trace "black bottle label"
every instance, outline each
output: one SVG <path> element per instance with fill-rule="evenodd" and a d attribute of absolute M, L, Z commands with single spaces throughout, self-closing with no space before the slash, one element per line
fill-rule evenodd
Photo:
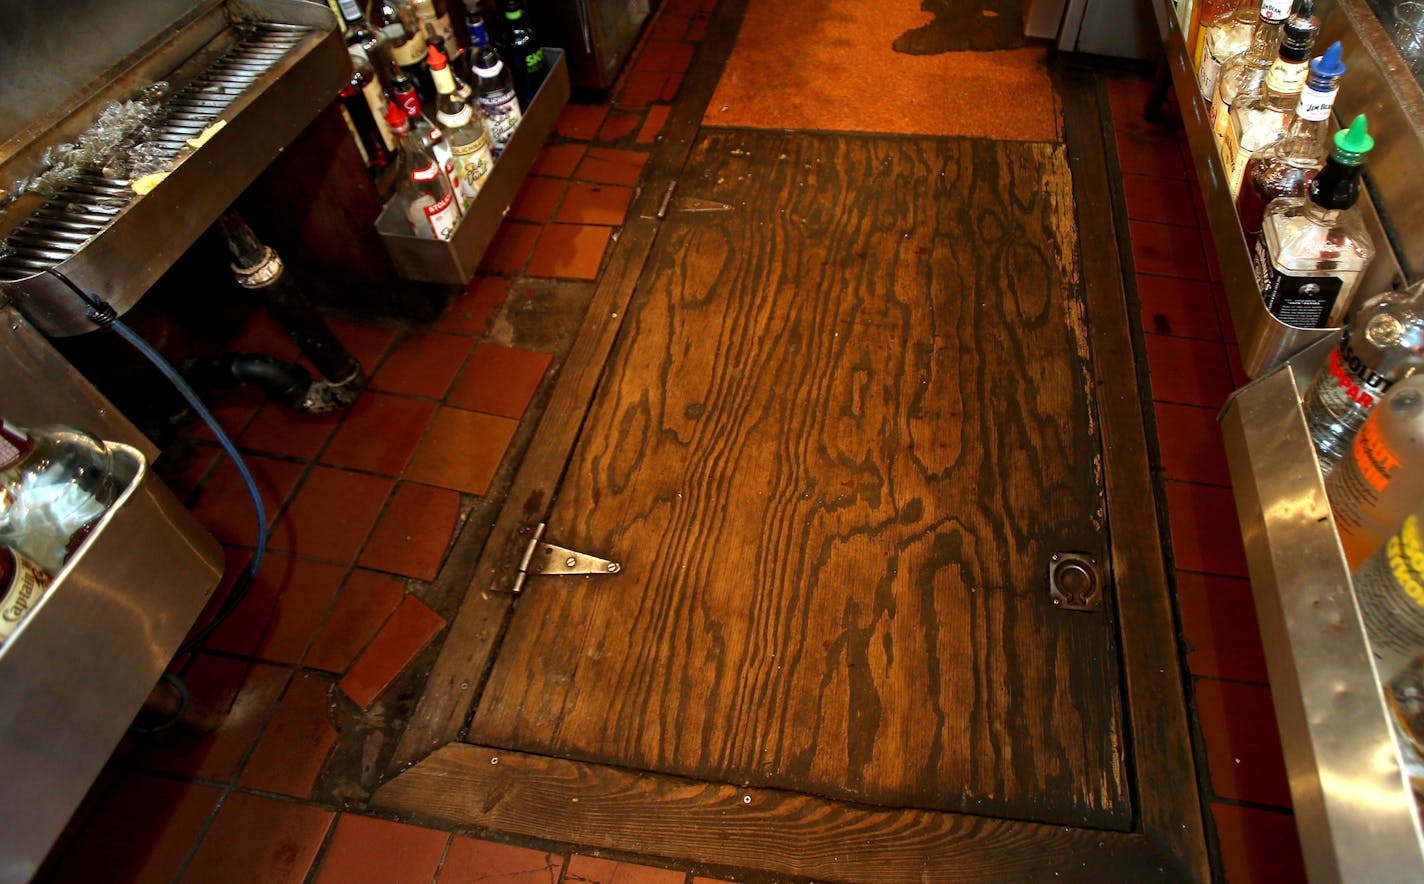
<path fill-rule="evenodd" d="M 1265 238 L 1257 241 L 1252 257 L 1255 274 L 1266 307 L 1270 313 L 1283 323 L 1298 328 L 1324 328 L 1343 286 L 1343 280 L 1335 276 L 1298 275 L 1282 269 L 1271 258 Z"/>

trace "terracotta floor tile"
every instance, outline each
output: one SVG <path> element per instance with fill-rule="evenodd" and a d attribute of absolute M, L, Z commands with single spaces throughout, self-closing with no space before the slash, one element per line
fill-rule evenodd
<path fill-rule="evenodd" d="M 339 817 L 314 884 L 348 884 L 365 881 L 387 884 L 431 884 L 450 837 L 449 833 L 368 817 L 345 814 Z"/>
<path fill-rule="evenodd" d="M 575 854 L 570 859 L 568 865 L 568 878 L 586 884 L 682 884 L 686 878 L 686 872 L 666 869 Z"/>
<path fill-rule="evenodd" d="M 527 179 L 510 207 L 509 216 L 517 220 L 538 223 L 550 221 L 568 183 L 562 179 L 533 176 Z"/>
<path fill-rule="evenodd" d="M 399 475 L 407 464 L 437 407 L 433 402 L 365 392 L 348 412 L 346 417 L 321 459 L 327 464 L 389 475 Z"/>
<path fill-rule="evenodd" d="M 371 384 L 373 389 L 391 393 L 435 399 L 442 399 L 467 358 L 473 344 L 466 336 L 429 333 L 416 333 L 402 340 L 395 351 L 389 355 Z"/>
<path fill-rule="evenodd" d="M 645 121 L 636 138 L 637 143 L 654 143 L 660 135 L 670 115 L 671 107 L 667 105 L 652 105 L 648 111 Z"/>
<path fill-rule="evenodd" d="M 436 884 L 476 884 L 480 882 L 497 882 L 501 884 L 545 884 L 559 880 L 565 861 L 563 856 L 526 848 L 456 835 L 451 842 Z"/>
<path fill-rule="evenodd" d="M 518 425 L 517 421 L 491 415 L 445 407 L 440 409 L 403 477 L 409 480 L 479 495 L 486 493 Z"/>
<path fill-rule="evenodd" d="M 233 793 L 226 800 L 181 881 L 205 884 L 300 884 L 309 872 L 333 819 L 333 814 L 320 808 L 241 793 Z"/>
<path fill-rule="evenodd" d="M 1154 404 L 1157 427 L 1158 444 L 1165 475 L 1170 479 L 1211 484 L 1230 485 L 1230 477 L 1222 434 L 1214 409 L 1159 402 Z"/>
<path fill-rule="evenodd" d="M 1286 808 L 1290 807 L 1291 799 L 1269 687 L 1197 678 L 1194 692 L 1199 721 L 1205 743 L 1213 794 L 1221 797 Z"/>
<path fill-rule="evenodd" d="M 238 440 L 241 447 L 245 449 L 305 459 L 315 459 L 342 418 L 342 413 L 309 414 L 269 401 L 258 413 L 256 417 L 246 428 Z"/>
<path fill-rule="evenodd" d="M 289 678 L 290 670 L 261 664 L 199 653 L 183 678 L 190 692 L 194 708 L 211 712 L 222 717 L 222 724 L 212 733 L 202 734 L 177 727 L 147 738 L 135 748 L 132 759 L 140 767 L 193 778 L 225 782 L 231 781 L 253 744 Z"/>
<path fill-rule="evenodd" d="M 598 140 L 602 142 L 615 142 L 626 138 L 638 130 L 642 123 L 642 113 L 636 113 L 614 112 L 609 115 L 600 129 L 598 135 Z"/>
<path fill-rule="evenodd" d="M 1225 880 L 1233 884 L 1303 884 L 1307 879 L 1294 815 L 1288 813 L 1243 807 L 1213 801 L 1210 806 L 1220 848 L 1222 869 Z"/>
<path fill-rule="evenodd" d="M 343 674 L 362 650 L 377 633 L 404 598 L 405 581 L 388 575 L 357 569 L 352 571 L 326 620 L 321 626 L 303 662 L 308 667 Z"/>
<path fill-rule="evenodd" d="M 676 41 L 683 39 L 691 22 L 690 16 L 673 14 L 669 12 L 665 12 L 657 16 L 649 32 L 650 39 L 655 39 Z"/>
<path fill-rule="evenodd" d="M 544 378 L 552 359 L 549 354 L 489 344 L 482 344 L 477 346 L 448 398 L 449 405 L 515 419 L 521 418 Z"/>
<path fill-rule="evenodd" d="M 354 322 L 336 317 L 327 317 L 327 322 L 332 331 L 346 348 L 352 357 L 356 359 L 369 375 L 378 368 L 381 358 L 393 343 L 396 335 L 395 329 Z"/>
<path fill-rule="evenodd" d="M 565 224 L 556 224 L 543 228 L 526 270 L 529 276 L 593 280 L 597 278 L 612 232 L 608 227 Z"/>
<path fill-rule="evenodd" d="M 1218 320 L 1224 341 L 1235 343 L 1237 339 L 1234 323 L 1232 319 L 1225 289 L 1221 284 L 1211 283 L 1212 297 L 1217 309 Z"/>
<path fill-rule="evenodd" d="M 531 169 L 530 174 L 535 175 L 567 178 L 573 175 L 587 148 L 581 144 L 548 145 L 542 150 Z"/>
<path fill-rule="evenodd" d="M 575 183 L 570 185 L 564 200 L 558 211 L 557 220 L 566 223 L 618 226 L 623 224 L 635 192 L 633 188 L 614 185 L 596 185 Z"/>
<path fill-rule="evenodd" d="M 1221 406 L 1234 388 L 1233 381 L 1224 346 L 1220 343 L 1148 334 L 1145 339 L 1153 400 L 1217 408 Z"/>
<path fill-rule="evenodd" d="M 324 616 L 345 574 L 345 567 L 268 552 L 264 558 L 261 569 L 247 596 L 207 640 L 205 647 L 210 650 L 255 657 L 279 663 L 298 664 L 309 639 Z M 246 564 L 246 556 L 242 561 L 230 563 L 224 580 L 230 582 Z"/>
<path fill-rule="evenodd" d="M 327 697 L 331 682 L 324 677 L 298 671 L 294 676 L 237 783 L 246 788 L 303 798 L 308 796 L 338 735 L 329 718 Z"/>
<path fill-rule="evenodd" d="M 252 310 L 250 314 L 242 323 L 235 334 L 226 342 L 225 349 L 230 352 L 263 354 L 286 360 L 295 360 L 300 353 L 300 349 L 294 340 L 266 309 L 258 307 Z"/>
<path fill-rule="evenodd" d="M 628 76 L 616 102 L 620 108 L 643 108 L 657 102 L 672 102 L 685 76 L 681 73 L 673 73 L 644 70 L 634 70 Z"/>
<path fill-rule="evenodd" d="M 1165 483 L 1171 531 L 1171 544 L 1177 568 L 1227 576 L 1249 577 L 1232 491 L 1228 488 L 1169 481 Z"/>
<path fill-rule="evenodd" d="M 1209 285 L 1205 282 L 1168 277 L 1139 274 L 1135 277 L 1141 307 L 1143 327 L 1146 333 L 1205 339 L 1214 341 L 1222 339 L 1216 309 Z"/>
<path fill-rule="evenodd" d="M 342 563 L 354 561 L 394 485 L 394 480 L 315 465 L 283 519 L 283 529 L 273 541 L 273 548 L 306 556 Z"/>
<path fill-rule="evenodd" d="M 451 490 L 404 481 L 398 486 L 360 557 L 360 563 L 363 567 L 429 581 L 435 579 L 457 522 L 460 506 L 459 494 Z"/>
<path fill-rule="evenodd" d="M 1119 129 L 1116 133 L 1116 146 L 1120 165 L 1123 173 L 1185 178 L 1185 169 L 1178 146 L 1178 139 L 1168 136 L 1147 134 Z"/>
<path fill-rule="evenodd" d="M 648 41 L 642 49 L 635 63 L 635 69 L 657 72 L 683 73 L 689 69 L 695 52 L 695 46 L 681 41 L 653 39 Z"/>
<path fill-rule="evenodd" d="M 457 297 L 445 310 L 433 327 L 437 330 L 477 338 L 485 332 L 490 318 L 505 301 L 509 293 L 510 283 L 508 279 L 492 276 L 476 276 L 468 288 Z"/>
<path fill-rule="evenodd" d="M 1132 255 L 1136 272 L 1206 281 L 1209 277 L 1199 231 L 1193 228 L 1135 220 L 1129 222 Z"/>
<path fill-rule="evenodd" d="M 405 668 L 422 648 L 444 628 L 445 620 L 414 596 L 406 596 L 395 612 L 357 659 L 340 683 L 341 689 L 362 709 L 367 709 Z"/>
<path fill-rule="evenodd" d="M 587 105 L 570 103 L 565 106 L 555 125 L 555 130 L 559 135 L 570 139 L 588 141 L 593 139 L 603 122 L 608 110 L 607 105 Z"/>
<path fill-rule="evenodd" d="M 174 878 L 216 807 L 221 791 L 215 788 L 138 774 L 119 774 L 107 788 L 58 863 L 51 884 L 92 884 L 99 881 L 121 881 L 139 884 L 166 884 Z"/>
<path fill-rule="evenodd" d="M 649 155 L 641 152 L 609 148 L 590 148 L 576 171 L 575 178 L 589 182 L 630 186 L 637 184 Z"/>
<path fill-rule="evenodd" d="M 487 250 L 479 268 L 481 272 L 516 274 L 522 271 L 538 237 L 541 228 L 536 225 L 506 221 L 500 227 Z"/>
<path fill-rule="evenodd" d="M 1178 571 L 1176 575 L 1177 594 L 1188 651 L 1189 668 L 1194 675 L 1266 684 L 1268 676 L 1250 583 L 1246 580 Z"/>
<path fill-rule="evenodd" d="M 224 456 L 194 499 L 192 509 L 201 524 L 213 533 L 219 541 L 249 547 L 255 544 L 257 531 L 251 500 L 235 466 Z M 246 456 L 244 459 L 256 482 L 266 508 L 269 525 L 278 517 L 282 504 L 287 500 L 305 468 L 304 464 L 258 456 Z"/>

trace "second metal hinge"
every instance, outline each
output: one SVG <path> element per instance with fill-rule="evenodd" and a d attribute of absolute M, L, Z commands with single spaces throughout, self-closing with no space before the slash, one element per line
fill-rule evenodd
<path fill-rule="evenodd" d="M 516 594 L 521 592 L 528 574 L 545 575 L 581 575 L 616 574 L 622 569 L 619 563 L 565 548 L 542 540 L 547 523 L 539 523 L 530 539 L 523 556 L 511 591 Z"/>

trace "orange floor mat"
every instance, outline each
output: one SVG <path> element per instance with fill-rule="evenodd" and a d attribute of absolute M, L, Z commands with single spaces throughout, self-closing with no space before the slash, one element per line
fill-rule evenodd
<path fill-rule="evenodd" d="M 1047 72 L 1045 48 L 1023 45 L 1021 9 L 1014 3 L 985 4 L 971 0 L 868 2 L 864 0 L 750 0 L 737 42 L 704 117 L 705 125 L 774 129 L 968 136 L 1021 141 L 1061 141 L 1061 106 Z"/>

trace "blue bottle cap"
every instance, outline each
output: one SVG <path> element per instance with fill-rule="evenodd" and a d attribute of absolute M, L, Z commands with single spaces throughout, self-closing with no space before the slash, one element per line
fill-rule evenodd
<path fill-rule="evenodd" d="M 1340 41 L 1333 42 L 1323 55 L 1315 58 L 1310 63 L 1310 72 L 1314 77 L 1333 80 L 1342 76 L 1347 71 L 1342 59 L 1342 46 Z"/>

